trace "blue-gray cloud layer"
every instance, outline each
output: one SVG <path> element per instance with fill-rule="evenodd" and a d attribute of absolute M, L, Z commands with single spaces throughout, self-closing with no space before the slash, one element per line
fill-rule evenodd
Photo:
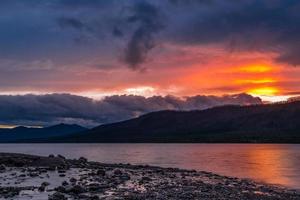
<path fill-rule="evenodd" d="M 0 95 L 0 124 L 44 125 L 51 125 L 64 122 L 65 123 L 75 123 L 86 126 L 94 126 L 105 123 L 114 122 L 131 118 L 150 112 L 162 110 L 187 110 L 204 109 L 216 106 L 224 105 L 228 104 L 241 105 L 258 104 L 262 103 L 260 99 L 246 94 L 230 95 L 221 97 L 213 96 L 194 96 L 181 99 L 175 97 L 169 96 L 164 97 L 160 96 L 155 96 L 147 98 L 140 96 L 127 95 L 117 96 L 109 96 L 101 100 L 96 101 L 92 99 L 85 97 L 66 94 L 49 94 L 47 95 L 34 95 L 12 96 Z"/>
<path fill-rule="evenodd" d="M 298 53 L 300 49 L 300 2 L 296 0 L 249 0 L 245 1 L 233 0 L 154 0 L 130 0 L 126 1 L 106 0 L 54 0 L 50 1 L 44 0 L 2 0 L 0 8 L 0 59 L 38 60 L 50 60 L 55 61 L 57 65 L 75 62 L 97 56 L 122 61 L 130 67 L 136 69 L 143 67 L 143 63 L 147 61 L 153 49 L 157 48 L 164 42 L 174 43 L 180 45 L 190 45 L 219 44 L 232 51 L 262 51 L 279 53 L 275 60 L 293 65 L 300 65 L 300 59 Z"/>

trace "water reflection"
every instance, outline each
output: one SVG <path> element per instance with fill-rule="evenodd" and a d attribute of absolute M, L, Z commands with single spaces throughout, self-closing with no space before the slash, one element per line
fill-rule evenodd
<path fill-rule="evenodd" d="M 229 176 L 235 176 L 245 178 L 250 178 L 269 183 L 278 184 L 300 189 L 300 145 L 282 145 L 260 144 L 0 144 L 0 152 L 13 152 L 46 155 L 53 153 L 56 154 L 61 154 L 71 158 L 76 158 L 84 156 L 91 160 L 110 163 L 126 163 L 156 165 L 166 167 L 176 167 L 209 171 Z"/>
<path fill-rule="evenodd" d="M 250 177 L 256 177 L 261 180 L 271 183 L 294 186 L 295 185 L 300 184 L 300 182 L 292 178 L 294 172 L 297 167 L 296 159 L 300 155 L 295 155 L 293 156 L 291 151 L 286 146 L 280 145 L 268 145 L 268 149 L 263 146 L 255 146 L 251 148 L 247 157 L 249 159 L 248 164 L 249 162 L 249 168 L 248 173 Z M 299 173 L 295 175 L 299 177 Z"/>

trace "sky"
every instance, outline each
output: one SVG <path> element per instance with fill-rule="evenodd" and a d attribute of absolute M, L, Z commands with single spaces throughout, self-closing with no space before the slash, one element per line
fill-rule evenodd
<path fill-rule="evenodd" d="M 300 94 L 300 55 L 300 2 L 295 0 L 139 0 L 11 0 L 0 0 L 0 124 L 24 123 L 31 125 L 49 124 L 60 121 L 94 125 L 130 118 L 147 112 L 170 108 L 169 104 L 152 105 L 155 98 L 168 102 L 170 98 L 182 103 L 194 98 L 213 99 L 213 103 L 179 107 L 172 104 L 171 109 L 200 109 L 228 103 L 227 97 L 232 99 L 229 103 L 236 103 L 236 98 L 248 99 L 237 103 L 242 104 L 255 103 L 258 97 L 263 101 L 282 101 Z M 73 114 L 73 108 L 59 107 L 69 100 L 88 107 L 91 102 L 98 105 L 97 109 L 106 110 L 103 114 Z M 39 121 L 32 113 L 33 110 L 47 109 L 54 106 L 60 109 L 57 113 L 39 112 L 36 116 L 49 115 L 49 117 Z M 108 109 L 103 104 L 122 99 L 123 104 L 113 104 L 113 108 L 121 110 L 118 118 L 118 110 Z M 142 107 L 145 101 L 152 109 Z M 131 106 L 139 101 L 139 108 Z"/>

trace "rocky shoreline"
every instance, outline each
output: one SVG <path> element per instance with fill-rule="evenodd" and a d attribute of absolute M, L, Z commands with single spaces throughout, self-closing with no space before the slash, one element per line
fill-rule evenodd
<path fill-rule="evenodd" d="M 60 155 L 50 155 L 46 157 L 21 154 L 4 153 L 0 153 L 0 199 L 32 199 L 41 200 L 45 199 L 54 200 L 80 199 L 85 200 L 93 200 L 104 199 L 108 200 L 119 199 L 186 199 L 212 199 L 255 200 L 259 199 L 263 200 L 278 199 L 286 200 L 291 199 L 296 200 L 300 200 L 300 192 L 282 187 L 258 183 L 250 180 L 221 176 L 207 172 L 191 170 L 185 170 L 174 168 L 166 168 L 125 164 L 107 164 L 89 161 L 85 158 L 73 159 L 67 159 Z"/>

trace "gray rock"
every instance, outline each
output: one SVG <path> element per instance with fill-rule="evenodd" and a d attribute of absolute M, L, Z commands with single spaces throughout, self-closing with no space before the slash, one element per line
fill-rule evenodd
<path fill-rule="evenodd" d="M 131 179 L 130 175 L 127 173 L 125 173 L 120 176 L 119 177 L 121 180 L 126 181 Z"/>
<path fill-rule="evenodd" d="M 61 186 L 59 186 L 53 189 L 56 191 L 62 193 L 66 193 L 66 191 L 67 191 L 65 187 Z"/>
<path fill-rule="evenodd" d="M 58 153 L 57 157 L 62 159 L 64 160 L 67 159 L 63 156 L 59 154 Z"/>
<path fill-rule="evenodd" d="M 0 171 L 5 171 L 6 170 L 6 166 L 3 164 L 1 164 L 0 167 Z"/>
<path fill-rule="evenodd" d="M 78 160 L 83 163 L 86 163 L 88 160 L 84 157 L 80 157 Z"/>
<path fill-rule="evenodd" d="M 66 197 L 64 197 L 66 196 L 61 193 L 57 192 L 53 193 L 55 194 L 49 195 L 48 200 L 66 200 L 69 198 Z"/>
<path fill-rule="evenodd" d="M 114 170 L 113 174 L 116 175 L 122 175 L 122 171 L 118 169 L 117 169 L 115 170 Z"/>
<path fill-rule="evenodd" d="M 70 184 L 66 181 L 63 181 L 62 184 L 62 186 L 66 186 Z"/>
<path fill-rule="evenodd" d="M 43 192 L 45 191 L 45 186 L 40 186 L 38 189 L 38 191 Z"/>
<path fill-rule="evenodd" d="M 40 185 L 46 187 L 50 185 L 50 183 L 48 182 L 44 182 Z"/>
<path fill-rule="evenodd" d="M 105 176 L 106 174 L 105 170 L 100 169 L 98 170 L 97 170 L 96 174 L 100 176 Z"/>
<path fill-rule="evenodd" d="M 68 192 L 70 192 L 75 194 L 79 194 L 87 192 L 85 191 L 87 190 L 83 187 L 79 185 L 76 185 L 72 187 Z"/>

